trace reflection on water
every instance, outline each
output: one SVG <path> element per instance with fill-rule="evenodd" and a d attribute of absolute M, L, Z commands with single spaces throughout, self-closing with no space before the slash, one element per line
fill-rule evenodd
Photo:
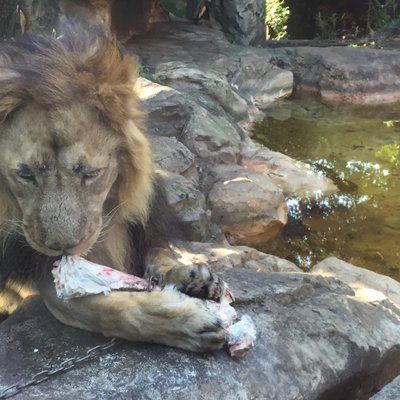
<path fill-rule="evenodd" d="M 255 139 L 270 148 L 311 164 L 313 168 L 334 180 L 341 191 L 333 195 L 327 196 L 320 195 L 316 200 L 292 197 L 287 199 L 290 212 L 289 222 L 276 242 L 265 247 L 269 252 L 291 260 L 306 269 L 328 256 L 333 255 L 351 263 L 368 268 L 400 280 L 400 105 L 370 108 L 348 106 L 332 107 L 310 100 L 299 102 L 285 102 L 268 111 L 268 117 L 256 127 Z"/>

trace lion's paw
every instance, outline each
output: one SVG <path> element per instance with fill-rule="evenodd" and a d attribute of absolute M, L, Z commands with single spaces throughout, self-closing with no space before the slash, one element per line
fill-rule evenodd
<path fill-rule="evenodd" d="M 192 312 L 187 313 L 178 329 L 182 330 L 178 336 L 179 343 L 176 343 L 177 347 L 184 348 L 193 351 L 213 351 L 222 348 L 226 341 L 226 332 L 220 319 L 215 314 L 205 307 L 203 303 L 196 299 L 189 299 L 193 302 L 199 302 L 195 305 L 194 303 L 189 308 Z"/>
<path fill-rule="evenodd" d="M 220 300 L 224 291 L 224 282 L 220 277 L 209 270 L 207 266 L 200 264 L 194 264 L 190 266 L 177 266 L 168 271 L 163 280 L 163 284 L 172 284 L 176 286 L 178 290 L 192 297 L 195 297 L 203 299 L 210 299 L 216 301 Z"/>

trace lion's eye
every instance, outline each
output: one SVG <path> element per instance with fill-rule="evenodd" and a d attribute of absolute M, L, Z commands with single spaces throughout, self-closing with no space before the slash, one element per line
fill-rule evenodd
<path fill-rule="evenodd" d="M 85 171 L 83 175 L 83 179 L 84 181 L 88 181 L 92 180 L 100 175 L 102 169 L 95 169 L 97 170 Z"/>
<path fill-rule="evenodd" d="M 28 181 L 36 182 L 35 174 L 33 172 L 26 164 L 19 164 L 17 172 L 17 175 L 21 178 Z"/>

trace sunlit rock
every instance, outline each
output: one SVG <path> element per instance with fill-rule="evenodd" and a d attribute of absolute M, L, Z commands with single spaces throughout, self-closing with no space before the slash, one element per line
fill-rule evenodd
<path fill-rule="evenodd" d="M 232 244 L 256 245 L 268 241 L 278 234 L 287 221 L 287 207 L 281 190 L 269 179 L 239 166 L 230 166 L 218 165 L 213 170 L 214 184 L 208 195 L 208 202 L 212 215 L 212 220 L 220 225 L 228 240 Z"/>
<path fill-rule="evenodd" d="M 322 194 L 330 194 L 336 192 L 338 189 L 334 183 L 328 178 L 321 174 L 317 174 L 306 164 L 295 160 L 281 153 L 272 151 L 264 147 L 257 146 L 250 142 L 248 142 L 243 145 L 241 153 L 241 163 L 250 170 L 269 178 L 273 182 L 282 189 L 285 194 L 295 194 L 301 197 L 305 195 L 310 198 L 319 196 Z"/>
<path fill-rule="evenodd" d="M 233 84 L 238 87 L 239 92 L 254 105 L 259 109 L 264 110 L 276 100 L 287 98 L 291 95 L 293 88 L 293 72 L 274 67 L 267 68 L 265 64 L 254 63 L 253 65 L 249 64 L 239 71 L 233 80 Z"/>
<path fill-rule="evenodd" d="M 192 110 L 188 101 L 182 94 L 170 87 L 156 83 L 144 78 L 139 78 L 134 86 L 139 98 L 142 102 L 146 115 L 146 126 L 150 134 L 157 136 L 177 136 L 181 133 L 191 114 Z"/>
<path fill-rule="evenodd" d="M 248 106 L 245 100 L 236 93 L 234 89 L 230 84 L 224 75 L 215 73 L 206 68 L 202 68 L 182 62 L 168 62 L 160 65 L 156 70 L 155 77 L 165 84 L 173 87 L 186 93 L 193 93 L 197 91 L 205 91 L 210 97 L 215 99 L 228 113 L 240 117 L 246 115 Z"/>
<path fill-rule="evenodd" d="M 370 302 L 381 301 L 386 299 L 395 304 L 400 308 L 400 283 L 391 278 L 363 268 L 358 267 L 333 257 L 329 257 L 314 266 L 311 272 L 317 274 L 328 277 L 333 277 L 344 282 L 348 285 L 355 291 L 356 295 L 366 301 Z"/>
<path fill-rule="evenodd" d="M 180 262 L 186 265 L 197 263 L 208 264 L 213 271 L 221 271 L 227 268 L 242 268 L 258 272 L 299 272 L 300 270 L 296 265 L 284 259 L 258 251 L 253 248 L 244 246 L 231 246 L 227 244 L 213 243 L 189 242 L 179 242 L 173 249 Z"/>

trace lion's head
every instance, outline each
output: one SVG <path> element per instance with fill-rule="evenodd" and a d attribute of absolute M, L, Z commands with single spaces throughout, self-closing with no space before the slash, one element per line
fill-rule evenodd
<path fill-rule="evenodd" d="M 0 237 L 14 228 L 21 230 L 29 244 L 36 250 L 52 257 L 62 253 L 81 254 L 88 250 L 98 238 L 106 216 L 129 221 L 145 222 L 152 193 L 152 178 L 153 170 L 148 142 L 140 130 L 141 113 L 133 89 L 136 73 L 135 64 L 127 57 L 122 57 L 115 45 L 103 38 L 91 38 L 81 33 L 78 37 L 58 39 L 39 37 L 24 38 L 0 48 L 0 162 Z"/>

